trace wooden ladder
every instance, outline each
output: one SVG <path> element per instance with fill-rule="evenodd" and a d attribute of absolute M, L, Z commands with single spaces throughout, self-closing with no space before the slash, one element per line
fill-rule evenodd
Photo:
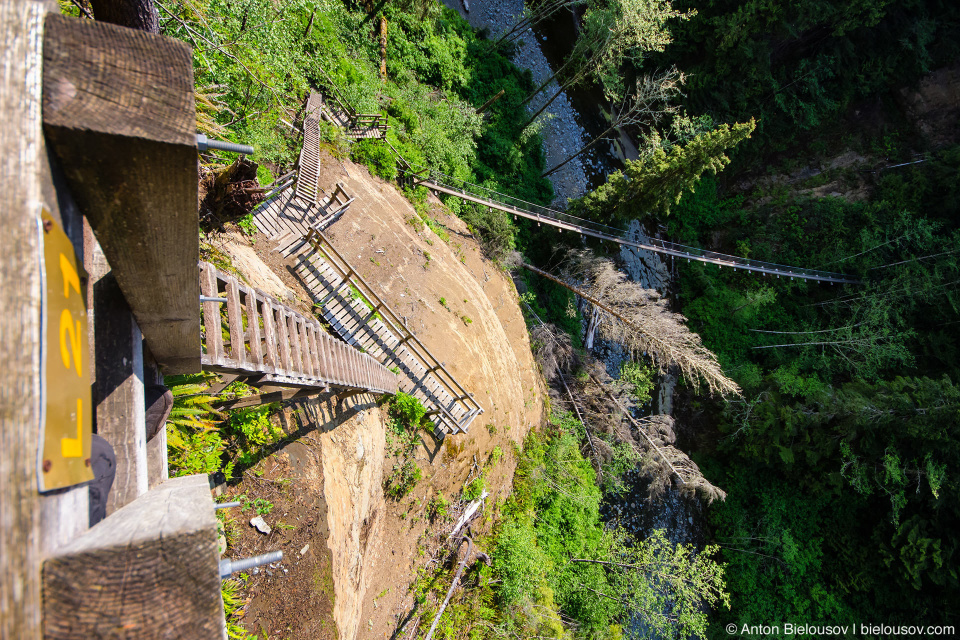
<path fill-rule="evenodd" d="M 405 325 L 393 311 L 327 241 L 320 231 L 313 230 L 305 236 L 297 237 L 290 234 L 280 244 L 277 251 L 296 260 L 297 273 L 334 331 L 350 344 L 362 349 L 380 362 L 400 372 L 400 388 L 420 400 L 428 408 L 428 415 L 438 428 L 434 431 L 440 439 L 447 434 L 465 433 L 476 416 L 484 412 L 476 401 Z"/>
<path fill-rule="evenodd" d="M 209 263 L 200 262 L 200 275 L 202 314 L 202 348 L 201 363 L 204 370 L 255 378 L 257 385 L 283 386 L 317 390 L 335 387 L 381 394 L 395 394 L 399 387 L 397 375 L 368 355 L 330 336 L 316 319 L 293 310 L 260 291 L 239 282 L 235 276 L 222 272 Z"/>

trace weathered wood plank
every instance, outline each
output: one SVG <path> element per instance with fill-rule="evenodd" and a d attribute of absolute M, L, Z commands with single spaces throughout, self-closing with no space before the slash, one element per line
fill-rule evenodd
<path fill-rule="evenodd" d="M 198 640 L 226 638 L 221 597 L 214 506 L 206 475 L 197 475 L 171 479 L 105 519 L 43 563 L 43 597 L 44 637 L 49 639 L 100 638 L 134 639 L 187 637 Z"/>
<path fill-rule="evenodd" d="M 335 338 L 328 336 L 328 344 L 331 348 L 331 364 L 334 378 L 338 384 L 343 384 L 343 371 L 340 345 Z"/>
<path fill-rule="evenodd" d="M 291 371 L 302 376 L 303 369 L 302 350 L 302 343 L 299 337 L 297 320 L 292 311 L 285 309 L 285 319 L 288 326 L 289 343 L 291 351 Z"/>
<path fill-rule="evenodd" d="M 292 372 L 291 359 L 290 336 L 289 338 L 286 310 L 282 307 L 278 306 L 276 309 L 276 325 L 278 329 L 278 349 L 280 353 L 281 362 L 283 373 L 288 375 Z"/>
<path fill-rule="evenodd" d="M 322 372 L 322 376 L 325 380 L 332 381 L 332 374 L 328 352 L 328 346 L 326 342 L 326 332 L 318 325 L 315 337 L 317 345 L 318 357 Z"/>
<path fill-rule="evenodd" d="M 224 355 L 221 330 L 220 309 L 220 303 L 214 302 L 203 302 L 203 319 L 205 331 L 206 354 L 211 363 L 219 363 Z M 218 291 L 216 273 L 214 267 L 208 263 L 200 263 L 200 277 L 202 296 L 211 298 L 218 297 Z"/>
<path fill-rule="evenodd" d="M 314 364 L 316 377 L 320 378 L 324 378 L 324 373 L 321 354 L 317 338 L 318 334 L 322 329 L 316 322 L 309 322 L 309 336 L 311 355 Z"/>
<path fill-rule="evenodd" d="M 148 481 L 145 421 L 143 354 L 143 337 L 104 254 L 95 242 L 87 262 L 93 294 L 96 378 L 93 388 L 97 433 L 110 443 L 116 456 L 116 475 L 107 503 L 108 515 L 147 492 Z M 199 307 L 199 295 L 194 306 Z"/>
<path fill-rule="evenodd" d="M 308 376 L 315 377 L 316 373 L 311 351 L 309 337 L 307 334 L 308 330 L 308 325 L 303 317 L 298 317 L 297 322 L 302 346 L 301 351 L 303 362 L 303 373 Z"/>
<path fill-rule="evenodd" d="M 342 344 L 337 344 L 338 349 L 336 354 L 337 358 L 338 375 L 341 382 L 341 384 L 347 384 L 348 378 L 348 370 L 345 349 Z"/>
<path fill-rule="evenodd" d="M 277 333 L 275 323 L 275 310 L 273 301 L 270 299 L 264 299 L 261 304 L 261 316 L 264 322 L 264 329 L 266 352 L 266 363 L 276 369 L 281 369 L 282 365 L 278 359 L 277 344 Z"/>
<path fill-rule="evenodd" d="M 200 371 L 198 286 L 196 268 L 200 252 L 195 220 L 197 215 L 196 130 L 191 48 L 183 42 L 114 25 L 50 14 L 45 21 L 43 59 L 43 122 L 48 141 L 58 156 L 77 204 L 89 220 L 153 355 L 168 374 Z"/>
<path fill-rule="evenodd" d="M 230 350 L 231 358 L 242 368 L 246 363 L 246 352 L 243 334 L 243 313 L 240 305 L 238 280 L 233 276 L 227 276 L 226 281 L 226 289 L 228 324 L 230 337 Z"/>
<path fill-rule="evenodd" d="M 243 287 L 244 298 L 248 322 L 248 326 L 250 351 L 250 361 L 253 366 L 259 369 L 263 368 L 263 362 L 261 336 L 260 321 L 256 294 L 250 287 Z"/>
<path fill-rule="evenodd" d="M 40 378 L 41 302 L 40 245 L 38 231 L 38 203 L 41 198 L 41 166 L 45 161 L 40 119 L 42 24 L 47 5 L 29 0 L 0 1 L 0 119 L 0 152 L 4 168 L 0 173 L 0 189 L 3 205 L 0 209 L 0 310 L 0 361 L 4 364 L 0 377 L 0 637 L 33 640 L 40 638 L 40 557 L 41 500 L 37 490 L 39 431 L 41 404 Z"/>

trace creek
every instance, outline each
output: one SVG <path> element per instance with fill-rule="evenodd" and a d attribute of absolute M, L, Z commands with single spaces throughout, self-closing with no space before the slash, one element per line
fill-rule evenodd
<path fill-rule="evenodd" d="M 564 161 L 608 127 L 604 106 L 606 102 L 600 90 L 594 86 L 564 91 L 547 109 L 548 117 L 540 117 L 547 170 Z M 516 53 L 513 60 L 520 68 L 529 69 L 537 86 L 549 77 L 562 62 L 576 38 L 576 23 L 572 14 L 562 10 L 550 20 L 522 33 L 517 42 Z M 578 197 L 604 182 L 608 173 L 623 168 L 614 143 L 604 140 L 550 176 L 555 190 L 554 206 L 564 207 L 567 199 Z M 465 10 L 464 0 L 443 0 L 448 7 L 455 9 L 477 29 L 488 29 L 491 38 L 495 39 L 508 30 L 522 14 L 523 0 L 469 0 L 469 11 Z M 530 102 L 531 113 L 536 111 L 559 89 L 555 81 Z"/>
<path fill-rule="evenodd" d="M 648 499 L 648 482 L 637 468 L 625 476 L 626 491 L 619 496 L 607 495 L 601 507 L 603 517 L 608 521 L 615 520 L 640 539 L 661 528 L 672 542 L 693 545 L 701 549 L 705 542 L 703 505 L 697 500 L 684 498 L 672 485 L 655 499 Z M 609 104 L 598 86 L 568 88 L 546 110 L 552 116 L 545 121 L 542 131 L 548 169 L 565 160 L 609 127 Z M 514 61 L 519 67 L 531 70 L 534 82 L 539 85 L 561 65 L 577 37 L 577 20 L 571 12 L 561 10 L 553 17 L 524 32 L 520 39 Z M 623 168 L 623 157 L 636 157 L 631 141 L 622 136 L 616 140 L 604 140 L 550 176 L 556 195 L 554 205 L 563 206 L 568 198 L 578 197 L 606 181 L 607 174 Z M 461 0 L 443 0 L 447 5 L 458 10 L 476 29 L 488 28 L 491 38 L 497 38 L 511 27 L 522 12 L 523 0 L 469 0 L 469 13 Z M 620 257 L 629 278 L 665 295 L 670 285 L 670 267 L 656 253 L 621 247 Z M 657 413 L 672 413 L 675 376 L 667 374 L 658 376 L 653 402 L 635 411 L 635 417 Z M 593 352 L 605 365 L 608 374 L 617 379 L 627 355 L 622 346 L 597 339 Z M 539 109 L 559 88 L 554 82 L 530 103 L 531 113 Z M 645 231 L 634 221 L 628 229 L 628 235 L 640 241 Z"/>

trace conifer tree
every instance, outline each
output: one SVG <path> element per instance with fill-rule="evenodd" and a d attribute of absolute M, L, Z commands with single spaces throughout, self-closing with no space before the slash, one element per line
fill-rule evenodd
<path fill-rule="evenodd" d="M 749 122 L 720 126 L 712 131 L 699 134 L 684 145 L 656 144 L 640 160 L 626 161 L 626 170 L 609 175 L 607 183 L 570 205 L 573 211 L 606 220 L 613 216 L 639 219 L 649 215 L 667 215 L 672 205 L 677 203 L 685 191 L 692 190 L 703 173 L 708 170 L 715 174 L 731 162 L 725 152 L 750 136 L 756 124 L 752 118 Z"/>

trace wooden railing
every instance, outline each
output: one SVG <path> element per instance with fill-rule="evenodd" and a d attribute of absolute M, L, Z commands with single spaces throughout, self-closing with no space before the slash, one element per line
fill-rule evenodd
<path fill-rule="evenodd" d="M 382 132 L 386 132 L 388 128 L 386 120 L 382 114 L 366 114 L 352 113 L 350 116 L 350 124 L 352 129 L 376 129 Z"/>
<path fill-rule="evenodd" d="M 365 390 L 375 393 L 396 393 L 398 389 L 398 376 L 369 356 L 330 336 L 315 318 L 306 316 L 290 309 L 264 293 L 238 282 L 237 278 L 219 270 L 209 263 L 200 262 L 200 282 L 202 295 L 204 348 L 201 360 L 205 370 L 249 376 L 260 375 L 259 382 L 283 386 L 325 388 L 331 386 Z"/>
<path fill-rule="evenodd" d="M 433 418 L 436 423 L 446 425 L 451 433 L 464 432 L 475 417 L 483 412 L 483 408 L 416 336 L 390 307 L 350 265 L 320 230 L 313 228 L 305 238 L 306 242 L 324 257 L 328 263 L 342 278 L 340 283 L 327 297 L 328 301 L 347 287 L 353 287 L 354 292 L 360 295 L 370 310 L 365 321 L 378 317 L 385 327 L 396 336 L 397 341 L 393 347 L 398 364 L 402 364 L 397 351 L 404 347 L 423 369 L 427 375 L 432 375 L 442 390 L 451 397 L 449 405 L 439 401 L 430 401 L 434 408 L 428 407 L 427 416 Z M 452 406 L 459 405 L 456 411 L 460 416 L 453 415 Z"/>

